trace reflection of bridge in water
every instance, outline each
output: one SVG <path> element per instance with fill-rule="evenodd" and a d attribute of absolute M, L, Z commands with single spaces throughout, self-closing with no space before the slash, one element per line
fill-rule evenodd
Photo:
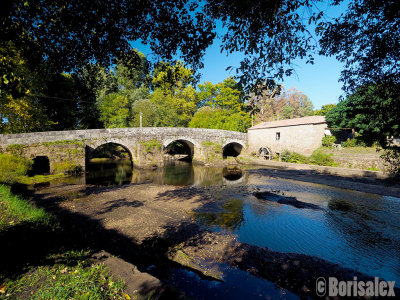
<path fill-rule="evenodd" d="M 170 144 L 179 144 L 182 153 L 186 154 L 191 160 L 206 163 L 216 159 L 220 159 L 229 156 L 237 156 L 246 148 L 247 134 L 231 131 L 209 129 L 187 128 L 162 128 L 153 127 L 149 128 L 122 128 L 43 132 L 18 134 L 0 135 L 0 147 L 5 152 L 13 152 L 17 150 L 19 154 L 31 159 L 38 157 L 48 157 L 50 171 L 54 171 L 54 164 L 67 161 L 73 164 L 78 165 L 85 169 L 87 159 L 94 150 L 102 145 L 111 143 L 119 145 L 126 149 L 133 164 L 138 167 L 150 167 L 163 165 L 165 152 L 170 150 Z"/>
<path fill-rule="evenodd" d="M 121 160 L 117 161 L 110 160 L 106 161 L 90 162 L 87 167 L 86 184 L 103 185 L 117 185 L 134 183 L 138 184 L 145 183 L 163 184 L 180 186 L 191 185 L 201 186 L 216 185 L 229 185 L 241 183 L 245 183 L 247 177 L 246 174 L 236 167 L 207 167 L 179 161 L 167 164 L 164 167 L 151 170 L 137 169 L 132 169 L 128 160 Z"/>

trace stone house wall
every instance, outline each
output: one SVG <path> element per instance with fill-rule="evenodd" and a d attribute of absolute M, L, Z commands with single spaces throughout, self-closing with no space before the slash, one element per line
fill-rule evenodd
<path fill-rule="evenodd" d="M 284 150 L 287 150 L 295 152 L 308 156 L 312 154 L 312 152 L 322 145 L 322 138 L 325 136 L 324 131 L 327 127 L 326 122 L 321 124 L 309 124 L 277 127 L 254 129 L 249 129 L 248 134 L 249 151 L 252 153 L 257 152 L 262 147 L 267 147 L 274 153 L 280 153 Z M 279 140 L 277 140 L 277 133 L 281 134 Z"/>

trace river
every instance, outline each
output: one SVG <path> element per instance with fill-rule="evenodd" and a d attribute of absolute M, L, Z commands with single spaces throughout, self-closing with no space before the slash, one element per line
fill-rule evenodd
<path fill-rule="evenodd" d="M 242 169 L 236 166 L 221 168 L 198 166 L 187 163 L 177 162 L 168 163 L 164 168 L 152 170 L 136 170 L 126 161 L 104 161 L 88 164 L 86 176 L 74 179 L 90 185 L 115 186 L 120 185 L 150 183 L 161 185 L 213 187 L 218 191 L 214 194 L 224 202 L 213 210 L 199 210 L 194 212 L 197 223 L 208 230 L 236 235 L 238 240 L 242 242 L 268 248 L 275 251 L 291 253 L 299 253 L 317 257 L 363 273 L 396 282 L 396 286 L 400 288 L 400 198 L 366 193 L 295 180 L 261 175 L 258 169 Z M 235 269 L 225 268 L 224 282 L 207 280 L 186 269 L 177 268 L 166 270 L 159 269 L 155 266 L 149 266 L 148 271 L 167 282 L 183 290 L 190 296 L 202 298 L 217 298 L 227 296 L 232 299 L 265 297 L 295 299 L 296 295 L 282 289 L 269 282 Z M 246 188 L 250 187 L 253 192 L 248 193 Z"/>

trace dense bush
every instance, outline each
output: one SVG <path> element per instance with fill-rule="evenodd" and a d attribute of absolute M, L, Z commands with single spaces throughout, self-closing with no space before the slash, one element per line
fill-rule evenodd
<path fill-rule="evenodd" d="M 324 166 L 333 166 L 331 167 L 337 166 L 337 165 L 333 159 L 332 156 L 332 154 L 326 154 L 321 151 L 321 150 L 317 150 L 313 152 L 309 159 L 312 164 L 314 164 Z"/>
<path fill-rule="evenodd" d="M 385 150 L 383 154 L 380 156 L 385 162 L 389 172 L 392 176 L 398 180 L 400 180 L 400 149 L 398 148 L 394 148 L 396 149 L 391 149 Z"/>
<path fill-rule="evenodd" d="M 27 174 L 30 169 L 32 165 L 32 162 L 23 158 L 7 154 L 0 153 L 0 183 L 11 183 L 15 182 L 17 177 L 23 176 Z"/>
<path fill-rule="evenodd" d="M 287 150 L 283 150 L 280 156 L 281 160 L 281 161 L 285 162 L 296 163 L 301 163 L 305 164 L 309 163 L 309 159 L 307 157 L 295 152 L 292 152 Z"/>
<path fill-rule="evenodd" d="M 362 138 L 358 137 L 356 137 L 352 139 L 347 139 L 347 141 L 343 142 L 342 145 L 344 147 L 365 147 L 367 146 L 365 142 L 360 139 Z"/>
<path fill-rule="evenodd" d="M 334 136 L 325 136 L 324 138 L 323 136 L 322 142 L 322 146 L 327 147 L 332 147 L 332 146 L 336 141 L 336 137 Z"/>
<path fill-rule="evenodd" d="M 283 150 L 280 156 L 281 160 L 281 161 L 286 162 L 293 163 L 312 164 L 324 166 L 338 166 L 332 158 L 332 154 L 326 154 L 319 150 L 314 151 L 310 157 L 308 158 L 305 156 L 298 153 L 289 151 L 287 150 Z"/>

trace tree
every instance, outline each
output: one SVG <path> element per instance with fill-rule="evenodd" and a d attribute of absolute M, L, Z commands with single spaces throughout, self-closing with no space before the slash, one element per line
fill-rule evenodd
<path fill-rule="evenodd" d="M 208 128 L 229 130 L 245 132 L 251 125 L 251 120 L 249 115 L 245 111 L 246 106 L 243 99 L 243 93 L 233 78 L 229 77 L 222 82 L 214 85 L 210 82 L 207 82 L 199 86 L 198 99 L 199 97 L 199 103 L 202 107 L 195 113 L 189 124 L 189 127 L 202 128 Z"/>
<path fill-rule="evenodd" d="M 328 112 L 336 107 L 336 104 L 325 104 L 327 105 L 323 105 L 320 110 L 316 110 L 314 111 L 314 115 L 325 116 Z"/>
<path fill-rule="evenodd" d="M 282 92 L 283 86 L 278 84 L 271 89 L 267 87 L 270 85 L 266 82 L 258 86 L 257 90 L 249 97 L 247 104 L 251 115 L 255 115 L 255 122 L 257 123 L 266 121 L 271 120 L 278 115 L 284 105 L 284 101 L 277 101 L 277 96 Z"/>
<path fill-rule="evenodd" d="M 398 1 L 392 0 L 384 0 L 380 1 L 370 0 L 364 0 L 354 1 L 349 1 L 347 11 L 339 17 L 329 22 L 325 22 L 321 23 L 317 31 L 321 37 L 321 52 L 326 55 L 334 55 L 337 59 L 345 64 L 345 67 L 341 74 L 341 79 L 344 83 L 344 88 L 348 94 L 352 94 L 360 87 L 371 85 L 380 84 L 386 82 L 392 85 L 396 85 L 400 83 L 400 66 L 398 58 L 400 43 L 400 22 L 398 5 Z M 343 0 L 337 0 L 332 2 L 334 5 L 339 4 Z"/>
<path fill-rule="evenodd" d="M 16 48 L 12 42 L 0 44 L 0 129 L 2 133 L 11 133 L 28 132 L 36 129 L 43 130 L 48 129 L 51 121 L 46 117 L 42 108 L 38 102 L 38 98 L 33 95 L 37 92 L 37 87 L 43 85 L 43 80 L 39 74 L 31 70 L 28 64 L 22 55 L 20 50 Z"/>
<path fill-rule="evenodd" d="M 151 127 L 155 126 L 157 117 L 157 108 L 155 104 L 149 99 L 142 99 L 134 102 L 132 110 L 132 120 L 129 126 L 138 127 L 140 126 L 140 114 L 142 114 L 142 126 L 145 127 Z"/>
<path fill-rule="evenodd" d="M 239 112 L 245 110 L 245 104 L 243 100 L 243 94 L 233 77 L 229 77 L 222 82 L 214 85 L 210 82 L 206 82 L 199 85 L 199 92 L 198 94 L 200 105 L 205 106 L 209 106 L 215 108 L 226 109 L 233 112 Z"/>
<path fill-rule="evenodd" d="M 302 117 L 309 116 L 313 115 L 313 105 L 307 96 L 293 87 L 293 88 L 285 91 L 278 96 L 276 101 L 285 103 L 285 106 L 282 107 L 281 116 L 286 119 Z"/>
<path fill-rule="evenodd" d="M 192 69 L 186 68 L 182 62 L 179 61 L 173 64 L 161 62 L 153 72 L 152 86 L 154 90 L 150 97 L 152 102 L 156 108 L 156 116 L 154 126 L 177 127 L 186 127 L 188 124 L 196 109 L 198 104 L 198 100 L 195 89 L 192 85 L 195 81 L 194 75 Z"/>
<path fill-rule="evenodd" d="M 249 115 L 243 111 L 239 112 L 233 112 L 226 109 L 215 108 L 208 106 L 203 106 L 195 113 L 189 124 L 189 127 L 194 128 L 204 128 L 217 129 L 237 131 L 242 132 L 246 132 L 247 128 L 251 127 L 251 120 Z"/>
<path fill-rule="evenodd" d="M 187 126 L 195 111 L 197 106 L 196 95 L 195 90 L 191 85 L 180 90 L 175 90 L 173 92 L 159 88 L 153 92 L 150 98 L 156 109 L 156 117 L 154 126 L 161 127 L 187 127 Z"/>
<path fill-rule="evenodd" d="M 103 101 L 99 107 L 100 115 L 100 119 L 104 124 L 105 128 L 118 128 L 129 127 L 130 117 L 128 104 L 129 104 L 128 98 L 118 93 L 112 93 L 107 95 L 106 95 Z"/>
<path fill-rule="evenodd" d="M 344 127 L 353 128 L 361 134 L 361 137 L 368 145 L 378 141 L 381 146 L 386 148 L 390 146 L 390 140 L 394 137 L 400 137 L 400 101 L 399 92 L 400 86 L 389 86 L 382 84 L 383 85 L 367 86 L 359 88 L 355 93 L 339 103 L 336 107 L 328 112 L 326 119 L 330 127 L 337 127 L 342 128 Z"/>

